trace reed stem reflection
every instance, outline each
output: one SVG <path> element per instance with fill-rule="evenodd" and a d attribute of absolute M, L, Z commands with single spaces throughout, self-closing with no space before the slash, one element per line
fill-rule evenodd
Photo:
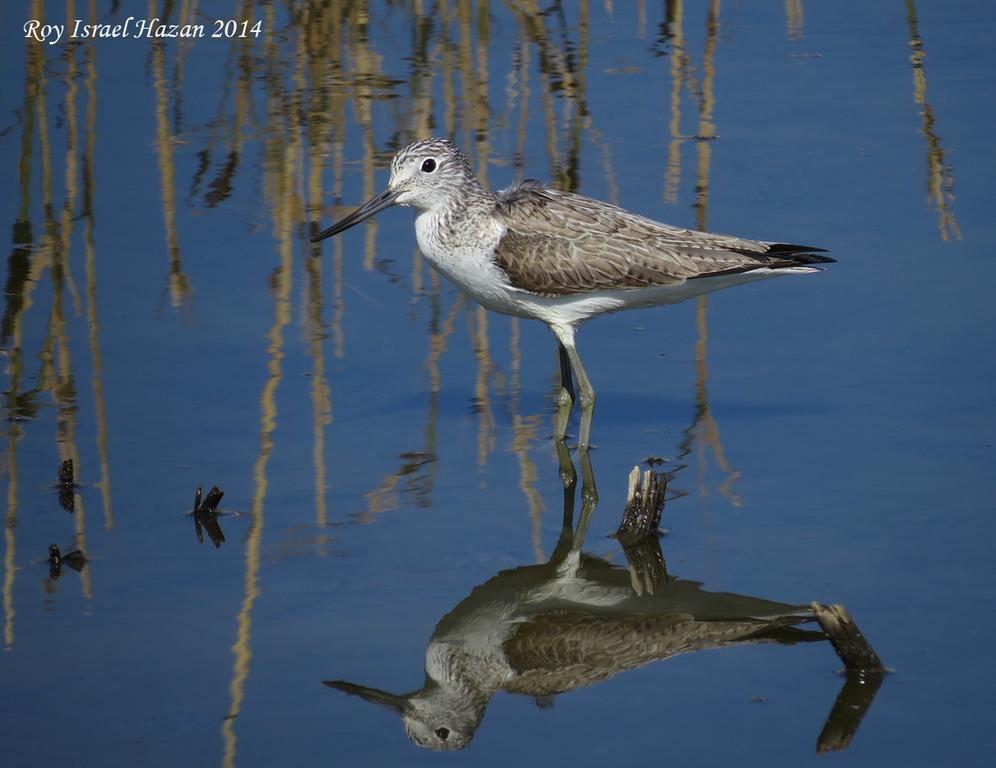
<path fill-rule="evenodd" d="M 934 207 L 938 217 L 938 227 L 942 240 L 948 240 L 951 236 L 959 240 L 962 234 L 951 207 L 954 196 L 954 179 L 951 166 L 946 160 L 946 153 L 936 132 L 934 111 L 927 99 L 927 81 L 924 63 L 926 53 L 919 31 L 919 23 L 914 0 L 906 0 L 907 16 L 910 44 L 912 51 L 910 58 L 913 70 L 914 92 L 914 101 L 921 109 L 922 124 L 921 133 L 925 136 L 927 155 L 927 177 L 926 181 L 928 202 Z"/>
<path fill-rule="evenodd" d="M 91 383 L 93 395 L 97 434 L 96 442 L 100 472 L 99 488 L 102 496 L 105 529 L 114 528 L 109 458 L 107 412 L 104 390 L 103 359 L 100 344 L 101 326 L 98 311 L 97 249 L 95 239 L 96 224 L 94 207 L 95 203 L 97 88 L 96 42 L 91 40 L 85 47 L 86 63 L 85 85 L 87 96 L 86 138 L 82 163 L 83 183 L 83 205 L 85 256 L 87 339 L 92 363 Z M 89 0 L 89 17 L 92 23 L 96 23 L 97 15 L 96 0 Z"/>
<path fill-rule="evenodd" d="M 275 297 L 273 323 L 267 335 L 266 360 L 267 374 L 260 397 L 259 451 L 253 469 L 254 488 L 245 553 L 244 594 L 237 616 L 236 639 L 232 646 L 233 664 L 229 687 L 230 705 L 222 723 L 223 763 L 227 768 L 236 764 L 237 743 L 236 722 L 242 708 L 252 660 L 251 631 L 253 610 L 260 591 L 261 548 L 265 518 L 265 503 L 269 484 L 268 464 L 275 445 L 274 436 L 278 425 L 277 390 L 283 378 L 283 361 L 285 354 L 285 329 L 290 322 L 294 243 L 294 222 L 300 207 L 296 194 L 301 146 L 296 116 L 299 110 L 291 108 L 288 112 L 286 122 L 274 122 L 266 143 L 264 164 L 265 186 L 272 196 L 272 218 L 278 263 L 272 274 Z M 272 48 L 267 65 L 272 74 L 279 68 Z M 285 94 L 272 92 L 268 95 L 275 101 Z M 274 76 L 269 82 L 274 90 L 279 80 Z"/>
<path fill-rule="evenodd" d="M 804 11 L 803 0 L 785 0 L 786 35 L 791 40 L 797 40 L 804 37 Z"/>

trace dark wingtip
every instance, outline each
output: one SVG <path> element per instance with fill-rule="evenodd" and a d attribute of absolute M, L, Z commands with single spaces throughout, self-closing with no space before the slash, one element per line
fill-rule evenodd
<path fill-rule="evenodd" d="M 785 254 L 785 258 L 790 260 L 794 263 L 801 265 L 819 264 L 828 263 L 837 263 L 835 258 L 817 253 L 804 252 L 802 253 Z"/>
<path fill-rule="evenodd" d="M 825 255 L 827 249 L 786 243 L 764 243 L 768 248 L 764 252 L 735 248 L 729 250 L 747 257 L 751 260 L 731 268 L 695 275 L 691 279 L 741 273 L 763 268 L 774 270 L 813 265 L 835 263 L 835 258 Z"/>
<path fill-rule="evenodd" d="M 805 245 L 785 243 L 770 243 L 768 249 L 768 253 L 781 253 L 810 252 L 821 253 L 826 252 L 827 249 Z"/>
<path fill-rule="evenodd" d="M 771 243 L 764 255 L 780 257 L 800 265 L 827 263 L 835 263 L 837 260 L 829 256 L 821 255 L 827 253 L 826 249 L 803 245 L 783 243 Z"/>

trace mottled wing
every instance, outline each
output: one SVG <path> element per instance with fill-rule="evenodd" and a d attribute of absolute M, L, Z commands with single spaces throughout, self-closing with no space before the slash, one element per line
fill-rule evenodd
<path fill-rule="evenodd" d="M 513 286 L 553 297 L 607 289 L 638 288 L 676 284 L 692 278 L 764 267 L 774 268 L 832 260 L 812 253 L 820 249 L 755 241 L 671 227 L 597 200 L 544 187 L 531 180 L 499 193 L 494 215 L 507 229 L 495 251 L 496 264 L 506 272 Z"/>
<path fill-rule="evenodd" d="M 503 645 L 503 651 L 516 676 L 504 686 L 509 691 L 533 695 L 554 694 L 585 686 L 612 676 L 616 673 L 683 653 L 736 644 L 771 641 L 792 642 L 823 638 L 822 634 L 788 628 L 801 620 L 768 621 L 759 619 L 700 621 L 687 614 L 603 617 L 588 613 L 565 610 L 537 616 L 520 625 Z"/>

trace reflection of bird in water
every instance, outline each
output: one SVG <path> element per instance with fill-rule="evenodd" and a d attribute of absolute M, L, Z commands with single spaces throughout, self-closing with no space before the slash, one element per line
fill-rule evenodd
<path fill-rule="evenodd" d="M 463 749 L 473 737 L 492 695 L 499 691 L 530 695 L 543 705 L 552 696 L 607 679 L 616 673 L 683 653 L 731 645 L 760 642 L 788 643 L 823 639 L 823 634 L 792 626 L 812 619 L 809 609 L 741 595 L 704 592 L 697 581 L 667 580 L 649 594 L 634 591 L 629 570 L 571 548 L 557 547 L 563 554 L 545 565 L 526 566 L 502 572 L 478 587 L 437 624 L 426 650 L 425 683 L 417 691 L 400 695 L 343 681 L 326 681 L 326 685 L 375 703 L 386 705 L 401 714 L 408 736 L 416 744 L 438 750 Z"/>
<path fill-rule="evenodd" d="M 497 312 L 544 321 L 558 339 L 563 387 L 557 429 L 562 438 L 574 395 L 571 373 L 577 378 L 582 414 L 580 446 L 588 446 L 594 393 L 575 347 L 575 330 L 579 323 L 601 313 L 677 302 L 715 290 L 773 276 L 816 271 L 811 265 L 834 261 L 813 247 L 742 239 L 673 227 L 580 195 L 547 188 L 531 180 L 495 194 L 481 187 L 464 155 L 451 142 L 438 138 L 413 142 L 394 156 L 388 188 L 339 222 L 312 237 L 313 242 L 337 234 L 396 203 L 420 210 L 414 226 L 420 249 L 432 265 L 484 306 Z"/>

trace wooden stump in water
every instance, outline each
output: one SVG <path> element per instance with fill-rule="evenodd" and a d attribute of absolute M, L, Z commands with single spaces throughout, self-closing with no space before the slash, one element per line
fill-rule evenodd
<path fill-rule="evenodd" d="M 844 606 L 838 604 L 828 606 L 813 602 L 811 606 L 820 625 L 846 668 L 846 680 L 836 700 L 817 741 L 817 754 L 829 751 L 842 751 L 851 743 L 884 678 L 887 670 L 874 650 L 865 638 Z"/>
<path fill-rule="evenodd" d="M 657 535 L 664 504 L 664 497 L 667 486 L 667 478 L 665 474 L 646 470 L 641 474 L 639 468 L 634 466 L 629 476 L 627 499 L 622 520 L 615 536 L 624 546 L 634 544 L 651 535 Z"/>
<path fill-rule="evenodd" d="M 633 587 L 637 594 L 652 594 L 667 581 L 666 563 L 662 554 L 658 536 L 668 478 L 664 473 L 658 473 L 648 470 L 641 473 L 638 467 L 634 467 L 629 476 L 627 500 L 620 526 L 614 535 L 621 543 L 628 562 Z"/>
<path fill-rule="evenodd" d="M 851 671 L 846 672 L 846 680 L 837 697 L 817 741 L 817 755 L 830 751 L 841 751 L 847 748 L 853 739 L 885 676 L 885 670 L 863 672 Z"/>
<path fill-rule="evenodd" d="M 881 673 L 886 669 L 871 646 L 861 633 L 853 619 L 843 605 L 824 605 L 813 602 L 811 606 L 821 627 L 828 637 L 836 652 L 844 663 L 847 670 L 860 673 L 876 672 Z"/>

